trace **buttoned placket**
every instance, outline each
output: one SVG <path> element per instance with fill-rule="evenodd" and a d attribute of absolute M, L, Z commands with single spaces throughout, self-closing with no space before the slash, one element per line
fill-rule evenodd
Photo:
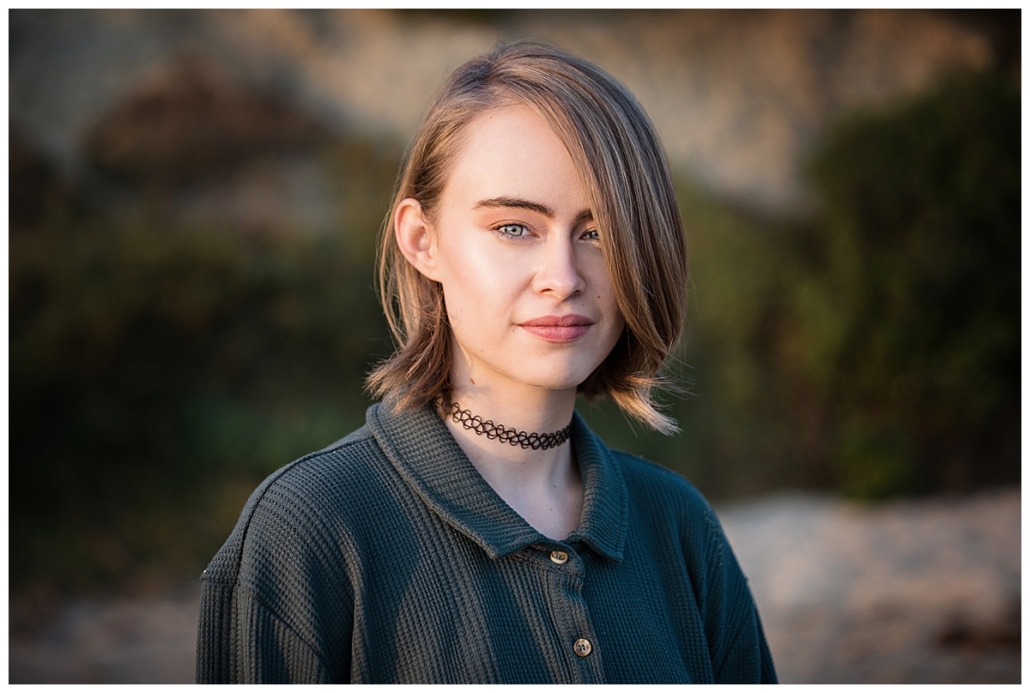
<path fill-rule="evenodd" d="M 583 558 L 572 546 L 556 542 L 534 546 L 538 554 L 537 563 L 546 571 L 550 589 L 544 597 L 548 600 L 555 630 L 562 645 L 561 653 L 571 677 L 569 683 L 606 683 L 601 659 L 602 654 L 583 594 L 586 571 Z"/>
<path fill-rule="evenodd" d="M 494 561 L 510 555 L 540 574 L 540 604 L 546 604 L 552 627 L 554 654 L 547 652 L 548 666 L 559 665 L 550 673 L 555 682 L 580 683 L 604 683 L 604 645 L 593 628 L 583 591 L 587 567 L 595 560 L 621 562 L 626 529 L 626 488 L 619 468 L 602 442 L 594 436 L 575 412 L 571 435 L 584 485 L 584 505 L 581 526 L 563 542 L 546 539 L 528 525 L 487 485 L 431 407 L 398 414 L 385 403 L 368 409 L 367 424 L 378 444 L 407 484 L 440 518 L 483 548 Z"/>

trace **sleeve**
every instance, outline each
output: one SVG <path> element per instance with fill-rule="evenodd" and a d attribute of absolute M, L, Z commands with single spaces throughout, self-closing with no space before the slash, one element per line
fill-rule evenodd
<path fill-rule="evenodd" d="M 777 683 L 777 677 L 759 614 L 747 581 L 714 513 L 706 507 L 705 518 L 708 534 L 706 555 L 707 569 L 702 590 L 704 595 L 702 610 L 716 683 Z"/>
<path fill-rule="evenodd" d="M 735 557 L 720 523 L 708 501 L 691 485 L 688 490 L 687 515 L 681 526 L 682 544 L 697 607 L 705 633 L 713 680 L 720 684 L 742 684 L 777 683 L 777 675 L 748 581 Z"/>
<path fill-rule="evenodd" d="M 304 639 L 258 601 L 244 588 L 215 584 L 205 581 L 202 588 L 200 621 L 198 630 L 197 683 L 332 683 L 331 679 L 320 657 Z"/>
<path fill-rule="evenodd" d="M 340 549 L 332 539 L 333 534 L 307 501 L 305 495 L 284 484 L 260 486 L 248 502 L 235 529 L 203 574 L 198 631 L 196 676 L 199 683 L 344 683 L 350 680 L 350 643 L 353 612 L 353 595 Z"/>
<path fill-rule="evenodd" d="M 749 615 L 741 621 L 739 629 L 726 650 L 722 660 L 715 668 L 716 682 L 730 684 L 759 683 L 778 683 L 777 677 L 758 613 L 752 601 Z"/>

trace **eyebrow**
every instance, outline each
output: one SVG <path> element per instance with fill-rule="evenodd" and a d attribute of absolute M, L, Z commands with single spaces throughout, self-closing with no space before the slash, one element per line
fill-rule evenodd
<path fill-rule="evenodd" d="M 482 200 L 475 205 L 473 209 L 488 208 L 512 208 L 525 209 L 539 213 L 551 219 L 555 218 L 555 213 L 553 209 L 543 204 L 515 197 L 501 196 Z M 592 210 L 586 209 L 578 213 L 574 221 L 577 223 L 593 219 Z"/>

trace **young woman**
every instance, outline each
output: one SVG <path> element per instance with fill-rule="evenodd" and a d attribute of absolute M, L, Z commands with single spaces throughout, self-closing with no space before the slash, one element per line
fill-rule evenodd
<path fill-rule="evenodd" d="M 416 133 L 382 237 L 380 273 L 382 299 L 400 348 L 369 375 L 369 389 L 383 400 L 368 410 L 366 425 L 340 441 L 277 471 L 254 492 L 231 536 L 204 573 L 198 648 L 199 682 L 528 683 L 773 682 L 776 677 L 748 585 L 709 506 L 685 479 L 654 464 L 607 448 L 573 410 L 577 394 L 610 396 L 628 414 L 665 433 L 676 425 L 656 410 L 651 391 L 662 383 L 660 369 L 681 334 L 687 273 L 685 239 L 663 151 L 646 115 L 625 88 L 592 64 L 552 48 L 526 43 L 502 47 L 454 72 Z"/>

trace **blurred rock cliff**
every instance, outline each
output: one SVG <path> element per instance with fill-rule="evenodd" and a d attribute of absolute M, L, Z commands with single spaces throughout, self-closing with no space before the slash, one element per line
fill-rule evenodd
<path fill-rule="evenodd" d="M 141 199 L 163 199 L 168 212 L 184 221 L 208 219 L 229 225 L 325 227 L 333 217 L 334 199 L 318 154 L 326 142 L 345 136 L 366 139 L 396 157 L 401 153 L 431 94 L 454 67 L 500 40 L 535 38 L 564 47 L 600 64 L 628 85 L 654 119 L 676 169 L 710 192 L 758 212 L 773 213 L 803 209 L 809 199 L 798 174 L 811 143 L 845 111 L 883 106 L 923 90 L 951 71 L 1018 62 L 1018 17 L 967 12 L 843 10 L 789 11 L 610 11 L 160 10 L 13 10 L 10 16 L 10 115 L 12 147 L 12 211 L 30 216 L 53 187 L 39 186 L 41 179 L 71 187 L 90 203 L 131 209 Z"/>

